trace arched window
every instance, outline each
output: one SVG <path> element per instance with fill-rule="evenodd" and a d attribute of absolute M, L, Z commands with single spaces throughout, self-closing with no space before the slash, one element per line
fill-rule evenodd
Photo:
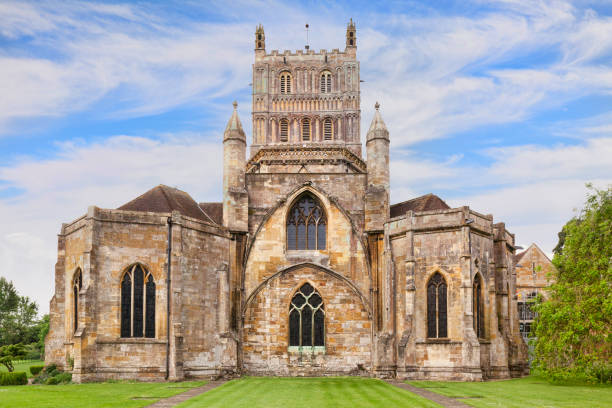
<path fill-rule="evenodd" d="M 322 250 L 326 248 L 326 219 L 324 210 L 318 201 L 309 194 L 305 194 L 294 204 L 289 213 L 287 221 L 287 246 L 289 250 Z"/>
<path fill-rule="evenodd" d="M 73 284 L 73 304 L 74 326 L 74 331 L 76 332 L 78 325 L 78 299 L 79 293 L 82 287 L 82 273 L 80 268 L 74 273 Z"/>
<path fill-rule="evenodd" d="M 311 132 L 310 119 L 306 118 L 302 120 L 302 140 L 305 141 L 309 141 L 310 139 Z"/>
<path fill-rule="evenodd" d="M 324 140 L 332 140 L 333 130 L 333 123 L 331 118 L 325 118 L 323 127 L 324 133 Z"/>
<path fill-rule="evenodd" d="M 447 338 L 447 286 L 444 279 L 440 273 L 435 273 L 428 282 L 427 289 L 427 338 Z"/>
<path fill-rule="evenodd" d="M 480 275 L 481 274 L 477 274 L 474 279 L 473 290 L 473 326 L 475 331 L 478 338 L 484 338 L 484 307 L 483 303 L 482 282 Z"/>
<path fill-rule="evenodd" d="M 321 74 L 320 79 L 320 92 L 323 93 L 331 93 L 332 89 L 331 88 L 331 80 L 332 76 L 330 72 L 326 71 Z"/>
<path fill-rule="evenodd" d="M 289 127 L 288 120 L 286 119 L 281 119 L 280 122 L 280 141 L 284 142 L 288 141 L 288 136 L 289 130 L 288 132 Z"/>
<path fill-rule="evenodd" d="M 156 294 L 153 276 L 140 264 L 135 264 L 126 271 L 121 282 L 121 337 L 142 337 L 155 338 L 155 300 Z"/>
<path fill-rule="evenodd" d="M 289 309 L 289 347 L 321 347 L 325 346 L 325 317 L 324 306 L 322 298 L 319 294 L 309 283 L 305 283 L 293 297 Z"/>
<path fill-rule="evenodd" d="M 283 94 L 290 94 L 291 92 L 291 74 L 288 72 L 282 72 L 280 76 L 280 92 Z"/>

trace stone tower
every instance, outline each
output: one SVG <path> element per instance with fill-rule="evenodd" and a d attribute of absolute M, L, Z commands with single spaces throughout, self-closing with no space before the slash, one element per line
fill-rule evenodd
<path fill-rule="evenodd" d="M 223 169 L 223 224 L 232 232 L 246 232 L 248 219 L 248 199 L 245 187 L 245 173 L 246 137 L 241 124 L 237 111 L 237 103 L 233 102 L 234 109 L 229 121 L 224 132 L 223 145 L 224 162 Z"/>
<path fill-rule="evenodd" d="M 265 35 L 262 25 L 257 27 L 255 35 L 255 62 L 253 66 L 253 141 L 251 147 L 251 155 L 255 154 L 262 146 L 298 144 L 302 145 L 325 144 L 341 145 L 348 148 L 357 155 L 361 155 L 360 128 L 360 96 L 359 63 L 356 59 L 356 33 L 355 24 L 351 21 L 347 28 L 347 44 L 343 53 L 339 49 L 314 51 L 309 49 L 298 50 L 294 53 L 287 50 L 281 53 L 275 49 L 268 54 L 265 49 Z"/>

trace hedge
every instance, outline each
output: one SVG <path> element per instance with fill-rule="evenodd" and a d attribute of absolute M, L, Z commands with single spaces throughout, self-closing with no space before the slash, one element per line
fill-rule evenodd
<path fill-rule="evenodd" d="M 32 375 L 34 375 L 34 376 L 40 373 L 44 367 L 44 365 L 32 365 L 34 366 L 30 366 L 30 368 L 29 368 Z"/>
<path fill-rule="evenodd" d="M 0 386 L 9 385 L 24 385 L 28 383 L 27 376 L 25 372 L 0 372 Z"/>

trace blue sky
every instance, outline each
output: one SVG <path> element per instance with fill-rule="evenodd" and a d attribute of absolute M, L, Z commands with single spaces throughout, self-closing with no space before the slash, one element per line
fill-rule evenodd
<path fill-rule="evenodd" d="M 113 209 L 159 183 L 180 187 L 201 202 L 221 200 L 221 136 L 235 98 L 245 129 L 250 136 L 250 79 L 255 25 L 264 24 L 268 50 L 301 49 L 305 43 L 304 23 L 310 24 L 310 46 L 315 49 L 343 48 L 346 23 L 352 17 L 357 25 L 362 84 L 362 141 L 372 116 L 374 103 L 378 100 L 392 139 L 391 183 L 394 203 L 433 191 L 454 206 L 467 205 L 481 213 L 493 213 L 496 221 L 504 221 L 524 247 L 535 241 L 549 254 L 556 243 L 556 234 L 584 200 L 587 181 L 601 187 L 612 184 L 612 1 L 526 0 L 483 1 L 313 2 L 248 1 L 226 2 L 33 2 L 0 0 L 0 210 L 4 216 L 0 226 L 0 274 L 13 280 L 21 292 L 35 298 L 46 312 L 52 293 L 57 234 L 61 224 L 84 214 L 90 204 Z"/>

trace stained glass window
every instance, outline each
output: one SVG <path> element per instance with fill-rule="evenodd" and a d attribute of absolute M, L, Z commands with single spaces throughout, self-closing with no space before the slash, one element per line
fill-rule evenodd
<path fill-rule="evenodd" d="M 326 219 L 325 214 L 319 202 L 309 194 L 305 194 L 298 199 L 289 212 L 287 223 L 287 248 L 290 250 L 321 250 L 326 248 Z"/>
<path fill-rule="evenodd" d="M 309 283 L 305 283 L 294 296 L 289 307 L 289 346 L 309 347 L 314 346 L 316 347 L 325 345 L 325 329 L 324 331 L 325 319 L 324 305 L 320 295 Z"/>
<path fill-rule="evenodd" d="M 444 279 L 440 273 L 435 273 L 428 282 L 427 289 L 427 338 L 443 338 L 447 337 L 447 288 Z"/>
<path fill-rule="evenodd" d="M 124 275 L 121 284 L 121 337 L 155 337 L 155 300 L 156 294 L 153 276 L 139 264 L 135 264 L 128 269 Z"/>

